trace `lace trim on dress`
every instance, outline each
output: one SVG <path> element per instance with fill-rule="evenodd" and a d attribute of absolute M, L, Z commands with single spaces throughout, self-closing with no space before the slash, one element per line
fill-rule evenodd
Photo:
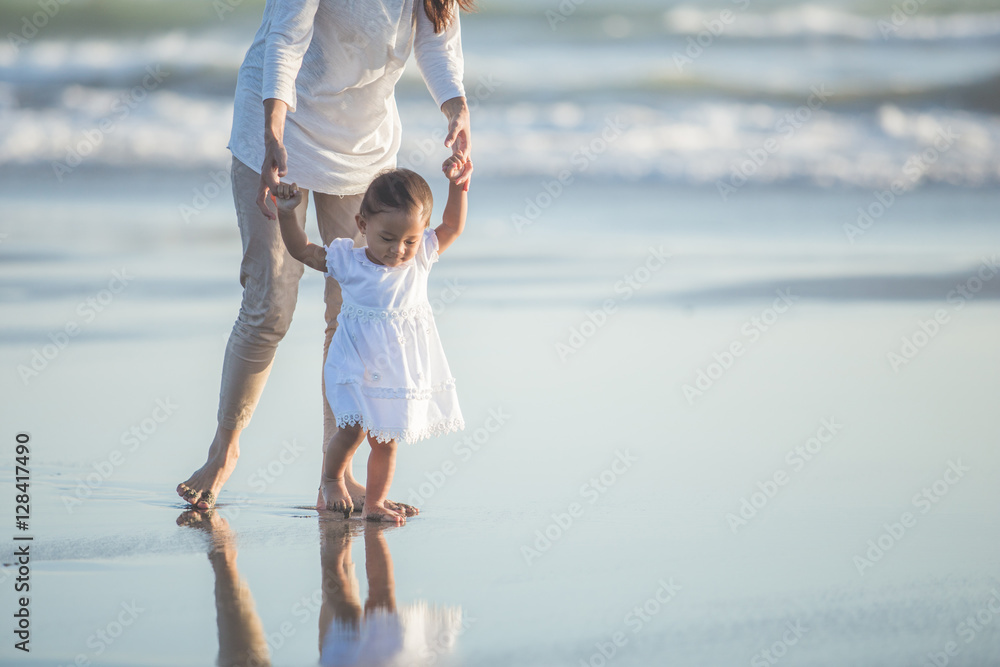
<path fill-rule="evenodd" d="M 337 417 L 338 428 L 356 424 L 379 442 L 385 443 L 391 440 L 404 440 L 408 442 L 413 442 L 423 439 L 462 430 L 466 427 L 463 419 L 455 419 L 443 420 L 429 425 L 421 429 L 384 429 L 376 428 L 360 413 L 345 414 Z"/>
<path fill-rule="evenodd" d="M 362 322 L 387 321 L 399 322 L 404 320 L 411 321 L 432 316 L 433 312 L 429 304 L 421 304 L 415 307 L 400 309 L 385 309 L 369 308 L 348 303 L 344 303 L 341 308 L 341 315 L 348 319 L 355 319 Z"/>

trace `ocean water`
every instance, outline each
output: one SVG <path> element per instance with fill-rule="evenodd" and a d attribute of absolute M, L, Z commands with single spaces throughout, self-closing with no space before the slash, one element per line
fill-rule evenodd
<path fill-rule="evenodd" d="M 485 2 L 476 14 L 463 16 L 467 90 L 474 109 L 476 162 L 483 176 L 548 176 L 565 168 L 603 178 L 689 184 L 751 182 L 884 187 L 901 178 L 909 188 L 926 182 L 990 188 L 1000 176 L 996 152 L 1000 39 L 1000 4 L 994 0 L 971 2 L 814 1 L 653 2 L 644 0 L 568 2 Z M 12 169 L 37 168 L 61 181 L 79 172 L 75 165 L 189 170 L 224 165 L 236 72 L 259 21 L 262 2 L 113 0 L 63 4 L 41 27 L 34 2 L 11 0 L 0 7 L 0 20 L 9 36 L 0 45 L 0 164 Z M 420 168 L 443 153 L 429 148 L 441 123 L 414 66 L 408 68 L 397 93 L 407 139 L 400 153 L 400 163 Z M 938 140 L 938 154 L 921 158 Z M 99 131 L 106 119 L 112 130 Z"/>

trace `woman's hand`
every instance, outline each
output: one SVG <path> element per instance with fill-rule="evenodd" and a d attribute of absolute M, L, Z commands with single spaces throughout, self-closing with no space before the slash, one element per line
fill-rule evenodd
<path fill-rule="evenodd" d="M 448 133 L 445 140 L 444 145 L 451 148 L 454 156 L 458 157 L 466 167 L 457 175 L 453 182 L 457 185 L 464 185 L 467 191 L 471 174 L 471 139 L 470 116 L 465 97 L 457 97 L 448 100 L 442 105 L 441 109 L 448 119 L 449 124 Z"/>
<path fill-rule="evenodd" d="M 270 98 L 264 101 L 265 113 L 265 157 L 261 169 L 261 177 L 256 200 L 258 206 L 264 216 L 270 220 L 274 220 L 278 217 L 268 204 L 270 199 L 268 191 L 273 191 L 280 185 L 280 178 L 287 174 L 287 154 L 283 142 L 283 133 L 287 107 L 286 103 L 277 99 Z"/>

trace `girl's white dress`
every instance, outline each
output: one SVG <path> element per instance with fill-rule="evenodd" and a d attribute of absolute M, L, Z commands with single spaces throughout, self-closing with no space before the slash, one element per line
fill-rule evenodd
<path fill-rule="evenodd" d="M 327 276 L 336 279 L 342 288 L 343 304 L 338 319 L 338 327 L 331 341 L 324 370 L 327 399 L 339 426 L 358 424 L 381 443 L 394 439 L 411 442 L 465 428 L 453 378 L 444 354 L 427 294 L 427 283 L 431 265 L 438 260 L 438 241 L 433 229 L 427 228 L 414 258 L 394 268 L 377 264 L 368 259 L 364 248 L 354 248 L 351 238 L 336 239 L 326 248 Z"/>

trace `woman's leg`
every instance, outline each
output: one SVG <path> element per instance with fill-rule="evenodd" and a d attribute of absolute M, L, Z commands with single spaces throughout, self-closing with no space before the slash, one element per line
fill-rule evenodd
<path fill-rule="evenodd" d="M 320 487 L 320 509 L 344 512 L 345 518 L 349 518 L 354 509 L 352 498 L 346 484 L 346 471 L 350 469 L 350 463 L 354 453 L 364 438 L 364 432 L 359 425 L 350 425 L 338 429 L 327 445 L 324 460 L 323 478 Z"/>
<path fill-rule="evenodd" d="M 222 487 L 234 470 L 239 453 L 239 435 L 249 422 L 259 400 L 270 371 L 277 345 L 288 330 L 296 304 L 298 283 L 304 271 L 303 265 L 288 254 L 276 223 L 265 218 L 255 203 L 259 174 L 233 157 L 232 170 L 232 186 L 243 249 L 240 278 L 244 290 L 240 310 L 229 339 L 224 357 L 217 430 L 204 465 L 177 488 L 178 494 L 194 506 L 204 509 L 214 506 Z M 304 227 L 308 197 L 308 193 L 295 213 Z"/>
<path fill-rule="evenodd" d="M 372 521 L 386 521 L 400 525 L 405 523 L 405 513 L 388 507 L 387 496 L 394 473 L 397 444 L 395 439 L 383 444 L 369 434 L 368 439 L 372 451 L 369 456 L 367 475 L 367 490 L 361 518 Z"/>
<path fill-rule="evenodd" d="M 362 195 L 350 195 L 342 197 L 320 193 L 313 193 L 321 239 L 324 245 L 329 245 L 335 238 L 353 238 L 356 246 L 360 246 L 362 238 L 355 220 L 355 215 L 359 212 Z M 326 329 L 325 330 L 323 352 L 323 364 L 321 368 L 321 380 L 323 415 L 323 446 L 324 452 L 328 451 L 329 444 L 337 432 L 336 419 L 326 398 L 325 374 L 325 365 L 329 347 L 338 324 L 337 320 L 343 300 L 339 283 L 332 278 L 326 277 L 324 292 Z M 354 506 L 359 507 L 363 504 L 365 488 L 354 479 L 350 457 L 348 458 L 344 475 L 345 484 Z M 321 489 L 318 506 L 322 507 L 324 502 Z"/>

